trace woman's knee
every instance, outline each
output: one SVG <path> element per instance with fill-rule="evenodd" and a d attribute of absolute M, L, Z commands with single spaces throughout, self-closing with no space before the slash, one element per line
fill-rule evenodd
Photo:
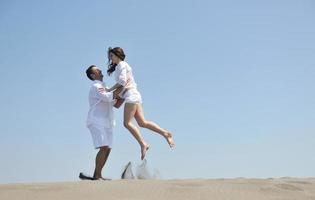
<path fill-rule="evenodd" d="M 145 120 L 139 120 L 141 121 L 137 121 L 138 125 L 143 128 L 147 127 L 148 122 Z"/>
<path fill-rule="evenodd" d="M 125 128 L 130 128 L 132 125 L 130 121 L 124 121 L 123 125 L 124 125 Z"/>

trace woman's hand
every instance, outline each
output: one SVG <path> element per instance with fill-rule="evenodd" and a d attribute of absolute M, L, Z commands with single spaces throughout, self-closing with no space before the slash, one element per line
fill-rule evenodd
<path fill-rule="evenodd" d="M 121 91 L 122 93 L 123 87 L 121 87 L 117 89 L 112 93 L 114 94 L 114 98 L 119 99 L 120 99 L 119 93 L 120 95 Z"/>

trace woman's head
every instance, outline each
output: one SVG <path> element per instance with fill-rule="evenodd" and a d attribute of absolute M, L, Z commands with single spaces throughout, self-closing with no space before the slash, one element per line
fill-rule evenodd
<path fill-rule="evenodd" d="M 114 72 L 117 65 L 118 64 L 125 59 L 125 55 L 123 49 L 119 47 L 114 47 L 116 48 L 109 48 L 107 53 L 108 53 L 108 68 L 107 72 L 109 76 L 112 72 Z"/>

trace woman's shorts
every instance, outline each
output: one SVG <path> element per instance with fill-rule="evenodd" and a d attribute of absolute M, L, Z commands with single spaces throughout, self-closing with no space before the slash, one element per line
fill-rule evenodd
<path fill-rule="evenodd" d="M 140 92 L 136 89 L 128 89 L 123 95 L 123 99 L 125 99 L 125 103 L 131 103 L 135 104 L 139 103 L 142 104 L 142 98 Z"/>

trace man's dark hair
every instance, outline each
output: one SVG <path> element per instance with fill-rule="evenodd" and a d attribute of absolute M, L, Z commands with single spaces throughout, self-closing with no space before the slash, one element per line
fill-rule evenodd
<path fill-rule="evenodd" d="M 93 74 L 93 72 L 92 68 L 97 66 L 93 65 L 92 65 L 86 70 L 86 74 L 89 79 L 93 81 L 95 80 L 91 77 L 91 74 Z"/>

